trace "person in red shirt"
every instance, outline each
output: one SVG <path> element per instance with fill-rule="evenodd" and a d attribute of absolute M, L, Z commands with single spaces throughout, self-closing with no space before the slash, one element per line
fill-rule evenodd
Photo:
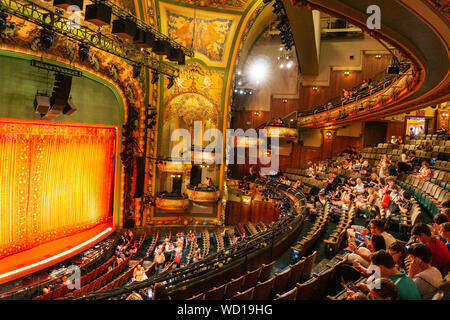
<path fill-rule="evenodd" d="M 412 236 L 415 236 L 418 241 L 423 244 L 427 245 L 432 252 L 431 265 L 439 269 L 444 279 L 447 274 L 450 268 L 450 252 L 446 245 L 440 240 L 433 236 L 430 227 L 423 223 L 418 223 L 412 230 Z"/>

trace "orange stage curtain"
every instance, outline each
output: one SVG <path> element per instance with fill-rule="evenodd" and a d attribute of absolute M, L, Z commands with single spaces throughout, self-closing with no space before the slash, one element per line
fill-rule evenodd
<path fill-rule="evenodd" d="M 0 258 L 33 247 L 42 243 L 70 235 L 93 227 L 98 224 L 111 220 L 113 209 L 114 160 L 116 128 L 87 127 L 44 123 L 24 123 L 4 122 L 0 121 Z"/>

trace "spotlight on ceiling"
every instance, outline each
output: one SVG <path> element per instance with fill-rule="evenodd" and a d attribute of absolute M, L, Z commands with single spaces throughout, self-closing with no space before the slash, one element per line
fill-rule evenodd
<path fill-rule="evenodd" d="M 7 26 L 7 21 L 8 15 L 4 12 L 0 12 L 0 33 L 4 32 L 6 30 Z"/>
<path fill-rule="evenodd" d="M 174 77 L 172 76 L 170 76 L 168 80 L 169 80 L 169 82 L 167 86 L 167 89 L 170 89 L 174 84 Z"/>
<path fill-rule="evenodd" d="M 82 43 L 80 43 L 78 47 L 78 51 L 79 57 L 81 61 L 84 61 L 89 58 L 90 51 L 90 47 L 86 44 Z"/>
<path fill-rule="evenodd" d="M 134 65 L 133 66 L 133 76 L 134 78 L 138 78 L 140 76 L 141 72 L 141 66 L 140 64 L 136 64 Z"/>
<path fill-rule="evenodd" d="M 40 41 L 41 47 L 43 51 L 47 50 L 53 45 L 54 37 L 53 32 L 45 28 L 41 30 Z"/>
<path fill-rule="evenodd" d="M 157 71 L 152 71 L 152 78 L 151 83 L 153 84 L 157 83 L 159 79 L 159 75 Z"/>

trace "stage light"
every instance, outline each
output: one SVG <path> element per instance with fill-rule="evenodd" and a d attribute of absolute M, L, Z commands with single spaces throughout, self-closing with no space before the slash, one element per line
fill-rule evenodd
<path fill-rule="evenodd" d="M 172 75 L 170 78 L 169 76 L 169 81 L 167 87 L 167 89 L 170 89 L 174 84 L 174 78 Z"/>
<path fill-rule="evenodd" d="M 134 78 L 138 78 L 140 76 L 141 72 L 141 66 L 140 64 L 136 64 L 134 65 L 133 66 L 133 76 Z"/>
<path fill-rule="evenodd" d="M 42 50 L 47 50 L 53 45 L 54 37 L 53 39 L 53 34 L 50 30 L 44 29 L 41 30 L 40 42 Z"/>
<path fill-rule="evenodd" d="M 157 83 L 159 79 L 159 75 L 157 71 L 152 71 L 152 78 L 151 83 L 153 84 Z"/>
<path fill-rule="evenodd" d="M 0 12 L 0 33 L 2 33 L 6 30 L 7 26 L 7 21 L 8 15 L 6 13 L 2 12 Z"/>
<path fill-rule="evenodd" d="M 87 45 L 83 43 L 80 43 L 78 49 L 78 51 L 79 57 L 81 61 L 84 61 L 89 58 L 90 51 L 90 47 Z"/>
<path fill-rule="evenodd" d="M 250 67 L 249 72 L 249 77 L 253 82 L 260 81 L 264 81 L 268 73 L 269 69 L 269 64 L 267 60 L 263 58 L 258 58 L 256 59 L 255 59 Z"/>

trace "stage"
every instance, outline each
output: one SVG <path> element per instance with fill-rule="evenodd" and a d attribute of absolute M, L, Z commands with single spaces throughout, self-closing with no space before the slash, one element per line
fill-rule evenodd
<path fill-rule="evenodd" d="M 113 227 L 111 223 L 105 223 L 83 232 L 43 244 L 25 251 L 20 252 L 6 257 L 0 260 L 0 285 L 48 267 L 73 256 L 85 250 L 106 238 L 114 231 Z"/>

